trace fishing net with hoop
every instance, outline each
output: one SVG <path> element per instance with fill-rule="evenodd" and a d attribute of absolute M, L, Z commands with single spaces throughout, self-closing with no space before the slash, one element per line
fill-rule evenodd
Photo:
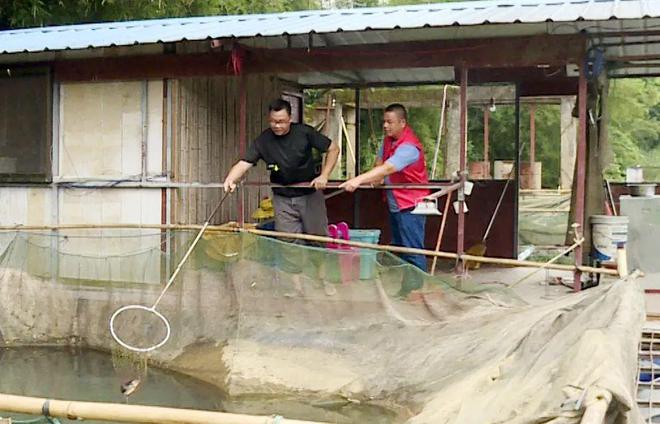
<path fill-rule="evenodd" d="M 378 422 L 443 422 L 452 417 L 459 422 L 523 422 L 541 417 L 560 417 L 567 423 L 577 423 L 584 410 L 562 411 L 564 402 L 580 397 L 583 389 L 598 386 L 617 394 L 609 410 L 625 418 L 616 422 L 633 423 L 636 412 L 633 395 L 636 342 L 643 317 L 641 296 L 634 283 L 606 285 L 575 295 L 530 306 L 504 286 L 456 280 L 448 275 L 429 276 L 391 254 L 369 249 L 350 249 L 304 246 L 254 234 L 210 231 L 202 237 L 178 277 L 156 308 L 168 321 L 172 331 L 166 343 L 151 352 L 128 353 L 111 337 L 108 322 L 117 309 L 129 305 L 153 306 L 175 268 L 198 233 L 194 231 L 114 230 L 71 230 L 48 233 L 7 232 L 0 235 L 0 343 L 76 343 L 111 352 L 119 383 L 144 376 L 155 363 L 220 386 L 234 399 L 273 397 L 271 412 L 289 417 L 339 423 L 359 422 L 352 408 L 356 405 L 377 405 L 393 412 Z M 128 310 L 118 315 L 115 327 L 122 340 L 147 348 L 165 338 L 164 324 L 149 310 Z M 303 413 L 287 410 L 287 398 L 303 399 L 308 407 Z M 228 412 L 250 412 L 245 403 L 237 400 L 223 403 Z"/>

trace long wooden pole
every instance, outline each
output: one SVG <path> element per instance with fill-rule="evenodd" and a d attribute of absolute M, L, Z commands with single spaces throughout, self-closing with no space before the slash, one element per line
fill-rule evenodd
<path fill-rule="evenodd" d="M 612 399 L 612 394 L 610 391 L 603 389 L 597 389 L 598 391 L 593 397 L 593 401 L 587 404 L 583 415 L 580 424 L 600 424 L 605 423 L 606 414 Z"/>
<path fill-rule="evenodd" d="M 254 234 L 279 238 L 285 238 L 319 242 L 341 244 L 356 247 L 400 253 L 415 254 L 452 259 L 458 259 L 464 261 L 471 261 L 496 264 L 526 267 L 543 267 L 550 269 L 569 271 L 575 271 L 575 265 L 569 265 L 555 264 L 547 265 L 546 263 L 530 261 L 522 261 L 514 259 L 495 258 L 469 255 L 465 254 L 459 255 L 455 253 L 403 247 L 399 246 L 383 245 L 358 242 L 347 240 L 333 239 L 329 237 L 325 237 L 306 234 L 300 234 L 271 231 L 252 229 L 244 229 L 221 227 L 219 231 L 245 232 Z M 611 269 L 599 268 L 584 266 L 580 266 L 579 270 L 585 272 L 590 272 L 611 275 L 618 275 L 618 271 Z M 210 226 L 208 232 L 212 231 Z"/>
<path fill-rule="evenodd" d="M 213 226 L 209 225 L 206 232 L 242 232 L 278 238 L 295 239 L 325 243 L 332 243 L 397 253 L 420 254 L 426 256 L 477 262 L 535 268 L 544 266 L 549 269 L 568 271 L 576 271 L 576 267 L 572 265 L 553 264 L 549 266 L 542 262 L 526 261 L 511 259 L 476 256 L 465 254 L 461 255 L 451 252 L 434 251 L 430 250 L 409 248 L 399 246 L 383 245 L 344 240 L 306 234 L 290 233 L 244 228 L 240 228 L 226 225 Z M 41 226 L 0 226 L 0 232 L 15 231 L 74 230 L 93 229 L 150 229 L 195 230 L 201 229 L 203 225 L 178 225 L 140 224 L 72 224 L 73 225 Z M 584 266 L 577 266 L 577 271 L 614 275 L 618 275 L 617 270 Z"/>
<path fill-rule="evenodd" d="M 538 272 L 552 264 L 559 259 L 572 251 L 579 246 L 584 242 L 584 238 L 579 238 L 581 239 L 575 241 L 575 243 L 546 262 L 544 266 L 538 268 L 525 276 L 514 283 L 509 285 L 509 287 L 514 287 L 524 281 Z"/>
<path fill-rule="evenodd" d="M 95 420 L 133 423 L 176 424 L 263 424 L 269 423 L 296 424 L 320 424 L 316 422 L 288 419 L 278 416 L 259 416 L 186 409 L 133 405 L 93 402 L 84 402 L 64 400 L 54 400 L 5 394 L 0 394 L 0 410 L 9 412 L 36 415 L 42 415 L 44 410 L 48 410 L 48 416 L 72 419 Z"/>

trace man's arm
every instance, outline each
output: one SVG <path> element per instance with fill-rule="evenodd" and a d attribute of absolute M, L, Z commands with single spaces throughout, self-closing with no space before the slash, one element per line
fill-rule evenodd
<path fill-rule="evenodd" d="M 239 160 L 231 169 L 227 175 L 224 182 L 224 188 L 225 192 L 231 192 L 235 191 L 236 187 L 236 183 L 254 164 L 243 160 Z"/>
<path fill-rule="evenodd" d="M 324 161 L 320 175 L 311 182 L 311 186 L 319 190 L 323 189 L 326 187 L 328 180 L 330 174 L 334 168 L 338 159 L 339 153 L 339 148 L 337 143 L 333 141 L 328 148 Z"/>
<path fill-rule="evenodd" d="M 389 161 L 375 167 L 369 171 L 351 179 L 341 184 L 339 187 L 344 189 L 349 192 L 355 191 L 360 185 L 374 183 L 380 184 L 385 177 L 397 171 L 396 167 Z"/>
<path fill-rule="evenodd" d="M 351 192 L 355 191 L 360 185 L 374 183 L 381 184 L 384 178 L 392 173 L 400 171 L 418 160 L 420 153 L 415 146 L 408 145 L 402 145 L 395 151 L 394 155 L 384 162 L 382 160 L 382 155 L 377 158 L 377 165 L 371 170 L 345 182 L 339 187 Z"/>

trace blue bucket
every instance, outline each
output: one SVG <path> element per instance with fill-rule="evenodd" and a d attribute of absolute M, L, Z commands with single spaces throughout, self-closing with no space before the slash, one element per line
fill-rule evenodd
<path fill-rule="evenodd" d="M 366 280 L 375 278 L 376 274 L 377 255 L 378 251 L 370 249 L 359 249 L 360 253 L 360 280 Z M 378 244 L 381 232 L 379 229 L 350 229 L 349 234 L 350 240 L 360 242 L 374 244 Z"/>

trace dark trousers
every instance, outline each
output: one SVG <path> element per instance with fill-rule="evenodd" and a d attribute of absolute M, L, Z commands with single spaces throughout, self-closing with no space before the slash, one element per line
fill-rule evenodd
<path fill-rule="evenodd" d="M 423 215 L 416 215 L 408 212 L 390 212 L 390 220 L 392 235 L 392 244 L 394 245 L 412 248 L 424 249 L 425 225 L 426 217 Z M 402 259 L 416 266 L 423 271 L 427 272 L 427 263 L 425 255 L 398 254 Z"/>

